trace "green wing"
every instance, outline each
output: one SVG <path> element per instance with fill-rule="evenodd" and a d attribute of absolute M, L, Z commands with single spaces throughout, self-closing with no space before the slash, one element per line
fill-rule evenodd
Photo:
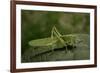
<path fill-rule="evenodd" d="M 57 42 L 57 39 L 55 38 L 53 38 L 53 42 L 50 37 L 47 38 L 39 39 L 33 40 L 29 42 L 29 45 L 34 47 L 38 46 L 36 47 L 42 46 L 40 47 L 46 46 L 50 46 Z"/>

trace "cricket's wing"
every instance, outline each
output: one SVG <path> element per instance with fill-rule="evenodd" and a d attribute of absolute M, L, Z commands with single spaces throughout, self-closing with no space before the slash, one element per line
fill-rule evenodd
<path fill-rule="evenodd" d="M 56 43 L 57 39 L 55 38 L 51 39 L 51 37 L 49 37 L 47 38 L 40 39 L 32 40 L 29 42 L 30 47 L 31 46 L 36 47 L 40 47 L 49 46 L 55 43 Z"/>

